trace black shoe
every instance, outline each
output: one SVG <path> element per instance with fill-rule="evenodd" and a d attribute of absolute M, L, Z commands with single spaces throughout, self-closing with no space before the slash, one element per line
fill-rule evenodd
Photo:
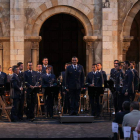
<path fill-rule="evenodd" d="M 76 113 L 72 112 L 71 111 L 70 116 L 75 115 L 75 114 Z"/>
<path fill-rule="evenodd" d="M 17 122 L 17 120 L 11 120 L 11 122 Z"/>
<path fill-rule="evenodd" d="M 35 119 L 36 118 L 31 118 L 30 120 L 32 123 Z"/>

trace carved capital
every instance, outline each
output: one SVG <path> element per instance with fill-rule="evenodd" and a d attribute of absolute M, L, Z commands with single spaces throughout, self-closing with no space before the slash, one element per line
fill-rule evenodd
<path fill-rule="evenodd" d="M 39 42 L 32 42 L 32 46 L 31 49 L 35 50 L 39 50 Z"/>
<path fill-rule="evenodd" d="M 135 38 L 132 36 L 128 36 L 130 37 L 123 37 L 123 55 L 125 55 L 128 50 L 130 46 L 131 41 Z"/>
<path fill-rule="evenodd" d="M 83 39 L 91 49 L 92 45 L 92 43 L 96 41 L 100 41 L 101 39 L 101 37 L 97 36 L 84 36 Z"/>
<path fill-rule="evenodd" d="M 123 55 L 125 55 L 128 50 L 130 46 L 130 42 L 123 42 Z"/>

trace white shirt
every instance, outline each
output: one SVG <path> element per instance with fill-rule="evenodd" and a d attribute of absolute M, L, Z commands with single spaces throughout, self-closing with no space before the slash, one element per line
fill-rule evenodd
<path fill-rule="evenodd" d="M 47 76 L 51 76 L 52 75 L 47 73 Z"/>
<path fill-rule="evenodd" d="M 29 70 L 27 71 L 32 73 L 32 70 Z"/>
<path fill-rule="evenodd" d="M 94 72 L 93 70 L 93 74 L 96 74 L 98 72 L 96 71 Z"/>
<path fill-rule="evenodd" d="M 73 65 L 72 63 L 74 70 L 76 68 L 77 70 L 77 65 Z"/>
<path fill-rule="evenodd" d="M 98 72 L 101 72 L 101 70 L 98 70 Z"/>
<path fill-rule="evenodd" d="M 1 75 L 1 70 L 0 73 Z"/>
<path fill-rule="evenodd" d="M 43 63 L 43 67 L 45 67 L 45 68 L 49 66 L 47 65 L 46 67 Z"/>

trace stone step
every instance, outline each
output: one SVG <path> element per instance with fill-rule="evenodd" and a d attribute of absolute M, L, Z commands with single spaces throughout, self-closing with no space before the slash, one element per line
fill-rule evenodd
<path fill-rule="evenodd" d="M 63 123 L 65 122 L 70 123 L 93 123 L 94 121 L 94 116 L 87 116 L 83 115 L 77 116 L 64 116 L 60 115 L 60 122 Z"/>

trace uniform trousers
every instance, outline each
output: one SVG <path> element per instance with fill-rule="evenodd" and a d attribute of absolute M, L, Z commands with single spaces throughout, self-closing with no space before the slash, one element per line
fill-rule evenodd
<path fill-rule="evenodd" d="M 46 93 L 48 94 L 44 94 L 44 103 L 45 101 L 44 109 L 46 114 L 47 112 L 47 118 L 49 114 L 51 118 L 52 116 L 53 118 L 53 94 L 51 93 Z"/>
<path fill-rule="evenodd" d="M 100 110 L 99 98 L 99 94 L 94 94 L 96 95 L 89 94 L 89 98 L 91 106 L 91 115 L 95 116 L 95 112 L 97 116 L 98 114 L 99 116 Z M 96 101 L 96 105 L 95 103 Z"/>
<path fill-rule="evenodd" d="M 81 89 L 69 89 L 70 97 L 70 114 L 74 114 L 72 113 L 78 114 L 79 107 L 80 95 Z"/>
<path fill-rule="evenodd" d="M 27 119 L 33 119 L 35 117 L 34 112 L 37 99 L 36 100 L 37 96 L 37 93 L 31 91 L 33 90 L 29 89 L 28 88 L 26 97 L 27 105 L 27 112 L 26 116 L 27 114 Z"/>
<path fill-rule="evenodd" d="M 12 121 L 16 121 L 21 119 L 22 121 L 23 117 L 23 108 L 24 98 L 20 97 L 18 98 L 13 98 L 13 106 L 11 112 L 11 119 Z"/>

